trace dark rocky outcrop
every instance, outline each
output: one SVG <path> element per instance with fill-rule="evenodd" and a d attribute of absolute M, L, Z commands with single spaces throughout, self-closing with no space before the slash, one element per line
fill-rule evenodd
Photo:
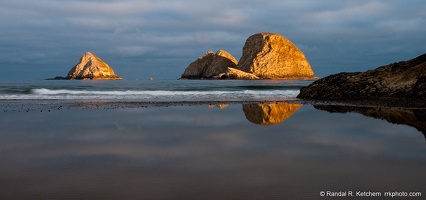
<path fill-rule="evenodd" d="M 86 52 L 80 59 L 79 63 L 76 64 L 68 73 L 67 77 L 62 77 L 58 76 L 53 79 L 79 80 L 122 80 L 119 76 L 115 74 L 112 68 L 98 57 L 90 52 Z"/>
<path fill-rule="evenodd" d="M 287 119 L 297 111 L 302 105 L 300 104 L 278 103 L 274 104 L 243 104 L 243 110 L 247 120 L 253 123 L 261 125 L 271 125 L 280 123 Z"/>
<path fill-rule="evenodd" d="M 306 87 L 302 88 L 298 97 L 302 99 L 329 100 L 372 99 L 376 98 L 411 99 L 426 99 L 426 54 L 425 54 L 411 60 L 395 63 L 380 67 L 374 70 L 370 70 L 363 72 L 348 73 L 344 72 L 332 75 L 318 80 Z"/>
<path fill-rule="evenodd" d="M 222 73 L 226 73 L 228 68 L 233 68 L 237 65 L 237 61 L 232 55 L 227 52 L 223 50 L 218 50 L 216 54 L 211 51 L 207 52 L 204 56 L 199 58 L 188 66 L 180 78 L 185 79 L 192 79 L 213 78 Z"/>
<path fill-rule="evenodd" d="M 246 42 L 243 48 L 243 53 L 236 68 L 243 71 L 254 74 L 257 77 L 269 79 L 291 79 L 310 78 L 314 78 L 314 74 L 309 64 L 302 51 L 301 51 L 290 41 L 281 35 L 274 33 L 259 33 L 249 37 Z"/>

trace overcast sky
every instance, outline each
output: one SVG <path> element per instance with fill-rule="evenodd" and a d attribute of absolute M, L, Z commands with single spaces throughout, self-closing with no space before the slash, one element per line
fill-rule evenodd
<path fill-rule="evenodd" d="M 304 52 L 316 75 L 321 77 L 342 71 L 362 71 L 395 62 L 410 59 L 426 53 L 426 2 L 422 0 L 355 0 L 350 1 L 340 0 L 261 0 L 212 0 L 208 1 L 192 0 L 154 0 L 150 1 L 128 0 L 0 0 L 0 66 L 1 80 L 20 77 L 39 79 L 66 74 L 86 51 L 92 52 L 110 65 L 118 75 L 126 79 L 144 79 L 148 77 L 179 78 L 184 69 L 197 58 L 209 51 L 226 50 L 239 59 L 246 39 L 251 35 L 260 32 L 277 32 L 290 40 Z"/>

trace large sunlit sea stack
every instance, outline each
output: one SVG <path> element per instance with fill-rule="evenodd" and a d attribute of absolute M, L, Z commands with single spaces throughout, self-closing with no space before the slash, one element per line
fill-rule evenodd
<path fill-rule="evenodd" d="M 311 79 L 315 78 L 309 63 L 303 53 L 290 41 L 281 35 L 276 33 L 267 33 L 265 32 L 252 35 L 247 39 L 242 52 L 242 56 L 237 63 L 234 57 L 225 51 L 221 50 L 215 54 L 212 52 L 207 52 L 204 56 L 199 58 L 188 66 L 180 78 L 185 79 L 270 79 Z"/>

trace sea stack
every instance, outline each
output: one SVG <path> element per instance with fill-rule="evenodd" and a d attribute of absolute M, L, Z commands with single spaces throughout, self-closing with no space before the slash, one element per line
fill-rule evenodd
<path fill-rule="evenodd" d="M 204 56 L 199 58 L 188 66 L 180 78 L 185 79 L 201 79 L 205 78 L 212 79 L 315 79 L 314 74 L 309 63 L 302 52 L 291 42 L 279 34 L 273 33 L 259 33 L 249 37 L 246 41 L 241 59 L 237 62 L 233 56 L 225 51 L 221 50 L 215 54 L 211 51 L 206 53 Z"/>
<path fill-rule="evenodd" d="M 290 41 L 281 35 L 276 33 L 264 33 L 266 32 L 252 35 L 247 39 L 243 49 L 242 55 L 236 68 L 242 71 L 254 74 L 256 76 L 263 79 L 310 79 L 314 78 L 314 74 L 304 54 Z"/>
<path fill-rule="evenodd" d="M 115 74 L 112 68 L 98 57 L 90 52 L 86 52 L 80 59 L 79 63 L 78 63 L 69 71 L 67 76 L 63 79 L 74 80 L 122 80 L 119 76 Z M 60 79 L 62 78 L 58 77 L 54 79 Z"/>
<path fill-rule="evenodd" d="M 181 77 L 183 79 L 194 79 L 213 78 L 218 75 L 227 71 L 228 67 L 233 69 L 237 65 L 237 61 L 232 55 L 227 52 L 223 50 L 220 50 L 215 53 L 208 51 L 204 56 L 200 57 L 189 65 L 185 70 Z"/>

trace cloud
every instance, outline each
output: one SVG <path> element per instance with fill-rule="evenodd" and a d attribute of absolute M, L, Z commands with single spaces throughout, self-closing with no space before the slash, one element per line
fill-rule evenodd
<path fill-rule="evenodd" d="M 128 46 L 120 46 L 116 48 L 117 53 L 124 55 L 131 56 L 140 56 L 147 52 L 148 52 L 152 49 L 139 46 L 130 45 Z"/>
<path fill-rule="evenodd" d="M 331 24 L 348 25 L 353 24 L 347 22 L 361 21 L 363 25 L 367 19 L 371 19 L 380 14 L 387 11 L 389 6 L 386 4 L 380 2 L 368 1 L 366 2 L 357 2 L 356 4 L 346 5 L 337 8 L 317 11 L 317 12 L 308 13 L 305 17 L 304 22 L 312 24 Z"/>
<path fill-rule="evenodd" d="M 72 55 L 79 55 L 87 50 L 118 59 L 122 56 L 170 58 L 185 57 L 175 65 L 187 65 L 206 51 L 223 49 L 228 51 L 238 59 L 246 38 L 258 32 L 276 32 L 284 35 L 304 51 L 314 70 L 321 74 L 327 74 L 344 70 L 355 71 L 365 69 L 359 66 L 373 66 L 411 58 L 424 53 L 426 43 L 423 36 L 425 31 L 426 5 L 421 1 L 398 1 L 394 0 L 354 1 L 331 0 L 325 1 L 303 0 L 236 1 L 181 1 L 91 0 L 39 1 L 5 0 L 0 2 L 0 25 L 3 29 L 0 33 L 0 62 L 9 64 L 21 60 L 22 65 L 28 64 L 44 57 L 31 56 L 42 53 L 56 61 L 65 60 Z M 136 64 L 127 60 L 129 66 Z M 20 59 L 21 56 L 35 59 Z M 56 66 L 63 64 L 55 62 Z"/>

